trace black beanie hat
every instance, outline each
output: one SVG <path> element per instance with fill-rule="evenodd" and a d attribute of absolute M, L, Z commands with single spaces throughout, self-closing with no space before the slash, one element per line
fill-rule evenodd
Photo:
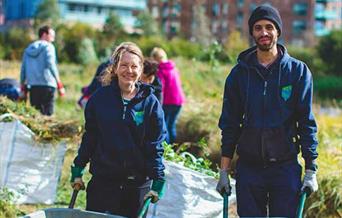
<path fill-rule="evenodd" d="M 264 19 L 271 21 L 274 24 L 278 31 L 279 36 L 281 35 L 282 27 L 282 21 L 279 13 L 278 10 L 271 6 L 267 5 L 262 5 L 258 7 L 257 7 L 252 13 L 248 21 L 250 35 L 251 34 L 252 36 L 253 26 L 257 21 Z"/>

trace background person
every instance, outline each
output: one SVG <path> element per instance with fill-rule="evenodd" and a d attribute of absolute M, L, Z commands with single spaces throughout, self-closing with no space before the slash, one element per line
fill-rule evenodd
<path fill-rule="evenodd" d="M 168 134 L 167 143 L 173 143 L 176 138 L 176 127 L 177 121 L 181 108 L 185 101 L 185 96 L 181 86 L 181 82 L 179 73 L 175 66 L 174 62 L 167 59 L 167 55 L 165 51 L 161 48 L 155 47 L 151 53 L 152 58 L 158 62 L 159 64 L 157 76 L 159 77 L 162 83 L 162 92 L 163 98 L 162 102 L 165 115 L 165 121 L 167 126 Z"/>
<path fill-rule="evenodd" d="M 263 5 L 256 8 L 252 13 L 248 21 L 250 33 L 257 45 L 241 53 L 238 58 L 238 63 L 227 77 L 225 86 L 222 112 L 219 122 L 219 126 L 222 131 L 222 152 L 220 178 L 216 188 L 221 194 L 230 192 L 230 185 L 228 175 L 231 165 L 231 160 L 236 149 L 239 156 L 236 168 L 236 180 L 237 212 L 240 217 L 295 217 L 300 192 L 307 188 L 312 191 L 317 191 L 318 187 L 316 178 L 317 166 L 315 161 L 318 155 L 316 150 L 318 142 L 316 136 L 317 128 L 312 109 L 312 100 L 313 86 L 311 72 L 305 64 L 289 55 L 284 46 L 277 44 L 278 38 L 282 32 L 282 22 L 278 11 L 271 6 Z M 296 159 L 300 150 L 305 161 L 305 173 L 303 183 L 301 181 L 302 168 Z"/>
<path fill-rule="evenodd" d="M 23 93 L 27 92 L 27 88 L 29 88 L 30 96 L 30 104 L 38 110 L 44 115 L 52 115 L 54 111 L 54 94 L 57 87 L 60 96 L 64 96 L 65 90 L 59 77 L 59 73 L 57 68 L 55 47 L 52 43 L 55 39 L 55 31 L 49 26 L 44 26 L 39 29 L 38 35 L 40 39 L 32 43 L 25 49 L 22 61 L 20 80 L 21 88 Z"/>
<path fill-rule="evenodd" d="M 141 76 L 140 80 L 145 83 L 148 84 L 152 85 L 154 89 L 154 95 L 156 96 L 160 103 L 162 103 L 162 84 L 160 80 L 156 74 L 157 74 L 158 70 L 158 62 L 155 61 L 151 59 L 145 59 L 144 62 L 144 68 L 143 73 Z"/>
<path fill-rule="evenodd" d="M 98 89 L 102 86 L 101 81 L 100 82 L 101 75 L 104 71 L 110 64 L 110 60 L 107 60 L 99 65 L 93 78 L 91 82 L 88 86 L 82 88 L 82 95 L 78 101 L 78 105 L 83 109 L 84 109 L 91 95 Z"/>
<path fill-rule="evenodd" d="M 85 109 L 85 132 L 77 156 L 74 160 L 74 164 L 71 168 L 71 184 L 75 189 L 77 185 L 84 187 L 82 176 L 86 164 L 90 161 L 90 171 L 92 177 L 87 186 L 86 209 L 93 211 L 104 212 L 133 218 L 137 217 L 138 210 L 142 207 L 144 198 L 152 196 L 152 202 L 156 202 L 162 195 L 165 181 L 164 166 L 162 161 L 164 150 L 162 144 L 166 136 L 166 130 L 163 111 L 159 102 L 153 94 L 153 87 L 138 82 L 143 70 L 143 63 L 144 59 L 141 51 L 134 43 L 124 42 L 117 47 L 112 55 L 111 62 L 102 77 L 103 87 L 99 88 L 90 98 Z"/>

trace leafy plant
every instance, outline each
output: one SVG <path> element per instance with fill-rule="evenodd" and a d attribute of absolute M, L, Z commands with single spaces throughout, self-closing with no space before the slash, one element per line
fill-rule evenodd
<path fill-rule="evenodd" d="M 3 218 L 10 217 L 16 217 L 18 210 L 14 204 L 13 203 L 14 197 L 15 199 L 14 193 L 10 191 L 6 188 L 0 188 L 0 217 L 5 217 Z"/>

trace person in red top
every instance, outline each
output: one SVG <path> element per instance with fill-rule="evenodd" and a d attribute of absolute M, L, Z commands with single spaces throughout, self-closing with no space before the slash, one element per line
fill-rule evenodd
<path fill-rule="evenodd" d="M 185 101 L 185 96 L 181 86 L 181 82 L 179 73 L 175 66 L 175 62 L 168 60 L 166 52 L 161 48 L 155 47 L 151 53 L 151 57 L 159 63 L 157 75 L 162 83 L 162 89 L 163 97 L 162 103 L 165 116 L 165 120 L 167 127 L 168 132 L 167 143 L 173 143 L 176 138 L 176 125 L 178 116 L 180 112 L 181 108 Z"/>

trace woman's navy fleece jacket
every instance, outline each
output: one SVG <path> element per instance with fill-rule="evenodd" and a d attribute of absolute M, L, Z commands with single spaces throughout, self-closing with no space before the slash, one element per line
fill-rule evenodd
<path fill-rule="evenodd" d="M 166 135 L 166 128 L 164 122 L 164 116 L 162 108 L 156 97 L 153 94 L 153 89 L 151 86 L 139 83 L 137 84 L 138 92 L 125 108 L 124 106 L 117 80 L 115 78 L 110 85 L 98 89 L 90 99 L 86 106 L 85 113 L 85 131 L 77 156 L 74 161 L 75 166 L 83 168 L 90 160 L 90 173 L 94 176 L 98 176 L 110 179 L 119 180 L 123 180 L 129 176 L 148 177 L 154 179 L 164 179 L 164 167 L 162 162 L 162 158 L 164 150 L 162 144 Z"/>
<path fill-rule="evenodd" d="M 302 62 L 289 56 L 284 46 L 278 45 L 279 57 L 268 69 L 257 62 L 255 46 L 241 53 L 238 59 L 238 63 L 232 70 L 226 80 L 223 103 L 222 113 L 219 122 L 219 126 L 222 131 L 222 156 L 232 157 L 236 148 L 239 156 L 242 161 L 265 165 L 274 162 L 282 162 L 297 159 L 297 154 L 301 151 L 306 163 L 306 168 L 312 169 L 315 165 L 314 162 L 318 155 L 316 150 L 318 142 L 316 138 L 317 128 L 312 109 L 313 86 L 311 73 L 307 66 Z"/>

